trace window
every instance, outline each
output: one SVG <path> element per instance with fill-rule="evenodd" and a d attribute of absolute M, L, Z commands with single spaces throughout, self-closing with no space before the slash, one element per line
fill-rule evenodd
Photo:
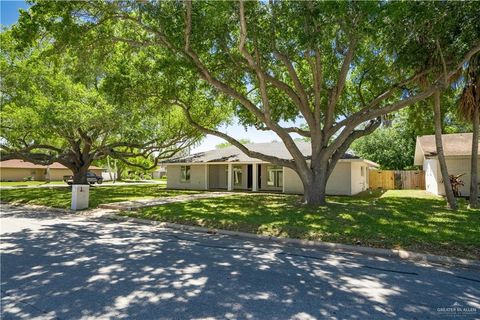
<path fill-rule="evenodd" d="M 361 175 L 363 178 L 364 174 L 364 168 L 365 167 L 361 166 Z"/>
<path fill-rule="evenodd" d="M 242 185 L 242 167 L 240 166 L 233 166 L 233 171 L 234 185 L 238 186 L 241 185 Z"/>
<path fill-rule="evenodd" d="M 280 166 L 268 166 L 267 169 L 267 185 L 269 186 L 278 187 L 282 187 L 283 185 L 283 168 Z"/>
<path fill-rule="evenodd" d="M 190 180 L 190 166 L 181 166 L 181 182 L 189 182 Z"/>

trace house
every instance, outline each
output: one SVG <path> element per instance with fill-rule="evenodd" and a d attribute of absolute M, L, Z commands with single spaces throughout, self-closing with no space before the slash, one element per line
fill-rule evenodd
<path fill-rule="evenodd" d="M 459 133 L 457 134 L 446 134 L 442 135 L 442 140 L 445 157 L 448 171 L 450 175 L 457 175 L 464 174 L 461 178 L 465 185 L 459 188 L 460 195 L 465 196 L 469 194 L 470 182 L 470 176 L 472 144 L 472 133 Z M 445 190 L 438 160 L 434 135 L 417 136 L 415 152 L 414 165 L 422 165 L 425 172 L 425 183 L 427 191 L 436 195 L 445 195 Z M 477 156 L 477 162 L 480 167 L 480 152 Z"/>
<path fill-rule="evenodd" d="M 162 165 L 162 166 L 157 167 L 157 169 L 156 170 L 152 172 L 152 178 L 155 179 L 160 179 L 166 177 L 166 167 Z"/>
<path fill-rule="evenodd" d="M 275 165 L 264 161 L 247 156 L 236 147 L 230 147 L 203 152 L 168 160 L 164 164 L 167 169 L 167 188 L 178 189 L 214 190 L 222 189 L 229 190 L 270 191 L 296 194 L 303 194 L 303 185 L 297 173 L 292 169 Z M 327 183 L 327 193 L 334 195 L 353 195 L 368 189 L 368 167 L 377 166 L 377 164 L 346 153 L 343 158 L 338 162 Z M 292 158 L 283 143 L 279 142 L 249 144 L 245 146 L 251 150 L 286 159 Z M 311 144 L 304 142 L 297 142 L 297 146 L 307 159 L 311 156 Z"/>
<path fill-rule="evenodd" d="M 47 180 L 52 181 L 57 181 L 62 180 L 64 175 L 72 175 L 72 171 L 59 163 L 54 163 L 48 166 L 35 164 L 21 160 L 14 159 L 12 160 L 0 161 L 0 177 L 1 181 L 19 181 L 28 180 L 43 181 Z M 102 174 L 103 169 L 95 166 L 90 166 L 89 171 L 93 172 L 98 175 Z"/>

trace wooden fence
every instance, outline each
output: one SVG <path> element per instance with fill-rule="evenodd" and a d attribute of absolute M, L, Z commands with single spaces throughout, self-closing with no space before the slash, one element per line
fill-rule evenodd
<path fill-rule="evenodd" d="M 372 189 L 387 189 L 385 190 L 394 189 L 425 189 L 425 172 L 420 170 L 416 171 L 405 171 L 383 170 L 369 170 L 369 187 Z"/>

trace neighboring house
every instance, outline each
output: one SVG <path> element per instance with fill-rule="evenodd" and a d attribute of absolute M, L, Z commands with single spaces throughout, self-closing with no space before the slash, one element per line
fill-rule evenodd
<path fill-rule="evenodd" d="M 167 171 L 165 166 L 159 166 L 156 170 L 152 172 L 152 176 L 154 179 L 158 179 L 166 177 Z"/>
<path fill-rule="evenodd" d="M 472 142 L 472 133 L 460 133 L 458 134 L 446 134 L 442 135 L 442 139 L 444 152 L 448 171 L 450 175 L 457 175 L 464 174 L 460 179 L 465 183 L 459 190 L 461 195 L 465 196 L 469 194 L 470 182 L 470 177 Z M 445 190 L 438 160 L 434 135 L 418 136 L 417 138 L 415 152 L 414 165 L 422 165 L 425 172 L 425 183 L 427 191 L 436 195 L 445 195 Z M 480 167 L 480 153 L 477 157 L 477 161 Z"/>
<path fill-rule="evenodd" d="M 43 181 L 47 180 L 52 181 L 57 181 L 62 180 L 64 175 L 70 175 L 72 174 L 71 170 L 58 163 L 54 163 L 48 166 L 44 165 L 39 165 L 17 159 L 13 160 L 0 161 L 0 177 L 1 181 L 19 181 L 28 180 Z M 102 174 L 103 169 L 95 166 L 90 166 L 89 171 L 93 172 L 98 175 Z"/>
<path fill-rule="evenodd" d="M 297 173 L 292 169 L 274 165 L 264 161 L 247 156 L 236 147 L 230 147 L 208 151 L 168 160 L 164 164 L 167 169 L 167 188 L 180 189 L 214 190 L 216 189 L 235 190 L 272 191 L 295 194 L 303 194 L 303 185 Z M 327 193 L 337 195 L 352 195 L 368 189 L 368 168 L 377 164 L 347 153 L 337 164 L 330 177 L 327 184 Z M 291 159 L 290 154 L 282 142 L 273 142 L 270 143 L 246 144 L 248 149 L 285 159 Z M 307 159 L 311 156 L 311 143 L 299 142 L 296 144 Z"/>

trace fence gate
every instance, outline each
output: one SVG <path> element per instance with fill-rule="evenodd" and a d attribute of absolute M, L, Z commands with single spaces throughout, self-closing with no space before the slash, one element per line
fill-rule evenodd
<path fill-rule="evenodd" d="M 394 189 L 395 184 L 394 177 L 394 171 L 386 170 L 369 170 L 369 187 L 372 189 Z"/>
<path fill-rule="evenodd" d="M 425 172 L 420 170 L 408 170 L 403 171 L 385 170 L 376 170 L 372 169 L 374 170 L 369 170 L 369 187 L 372 189 L 383 189 L 387 190 L 394 189 L 425 189 Z"/>

